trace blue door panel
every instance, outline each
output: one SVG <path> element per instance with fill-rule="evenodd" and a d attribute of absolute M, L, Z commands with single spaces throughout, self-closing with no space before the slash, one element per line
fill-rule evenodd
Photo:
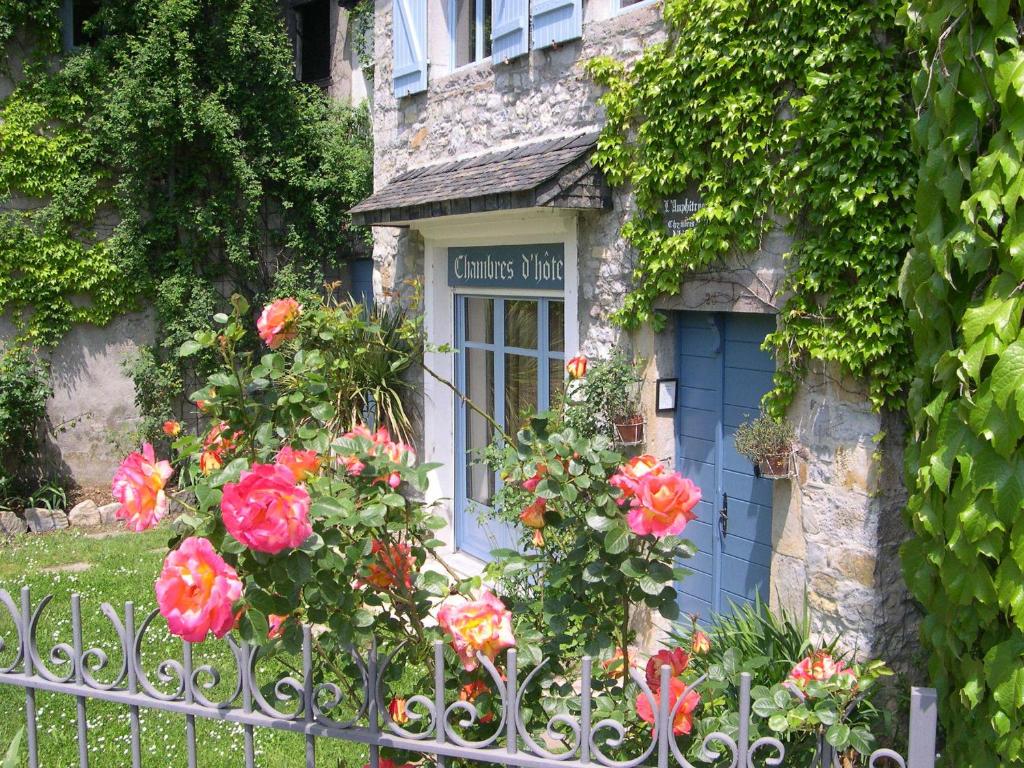
<path fill-rule="evenodd" d="M 740 371 L 732 369 L 726 371 L 724 402 L 729 405 L 750 409 L 751 413 L 759 411 L 760 400 L 764 393 L 764 384 L 766 378 L 770 386 L 771 376 L 757 371 Z"/>
<path fill-rule="evenodd" d="M 728 536 L 725 538 L 741 537 L 760 542 L 769 542 L 771 535 L 771 506 L 754 504 L 729 497 Z"/>
<path fill-rule="evenodd" d="M 747 538 L 739 534 L 734 534 L 730 516 L 729 534 L 723 538 L 723 544 L 722 551 L 724 556 L 729 556 L 758 565 L 766 567 L 770 566 L 771 548 L 760 542 Z"/>
<path fill-rule="evenodd" d="M 681 358 L 681 371 L 680 380 L 685 386 L 720 391 L 721 385 L 721 372 L 713 363 L 713 358 L 701 357 L 684 354 Z"/>
<path fill-rule="evenodd" d="M 723 422 L 726 428 L 734 431 L 741 424 L 756 417 L 759 413 L 759 407 L 737 406 L 726 403 L 723 408 Z"/>
<path fill-rule="evenodd" d="M 696 410 L 683 413 L 680 420 L 681 434 L 707 440 L 709 435 L 714 435 L 718 424 L 719 418 L 716 414 L 705 411 Z"/>
<path fill-rule="evenodd" d="M 684 564 L 695 572 L 681 583 L 680 609 L 688 613 L 697 613 L 705 620 L 730 611 L 730 605 L 751 602 L 759 595 L 766 600 L 771 560 L 771 481 L 755 477 L 751 462 L 737 453 L 734 446 L 735 427 L 759 414 L 761 397 L 770 390 L 775 366 L 771 355 L 760 348 L 765 336 L 776 328 L 773 316 L 683 312 L 679 317 L 677 452 L 679 470 L 701 488 L 702 500 L 695 509 L 698 518 L 685 531 L 699 552 Z M 720 522 L 722 506 L 727 503 L 728 524 L 723 528 Z"/>
<path fill-rule="evenodd" d="M 679 388 L 678 397 L 678 405 L 683 408 L 701 410 L 715 412 L 719 406 L 719 395 L 717 389 L 703 389 L 689 386 Z"/>
<path fill-rule="evenodd" d="M 776 329 L 775 316 L 741 313 L 732 313 L 721 316 L 728 321 L 727 332 L 728 339 L 742 341 L 754 342 L 759 345 L 763 342 L 766 335 Z"/>
<path fill-rule="evenodd" d="M 760 372 L 766 372 L 770 375 L 774 374 L 774 363 L 769 353 L 761 349 L 760 342 L 743 341 L 728 339 L 725 344 L 725 354 L 729 361 L 728 369 L 741 370 L 748 370 Z"/>
<path fill-rule="evenodd" d="M 686 536 L 697 546 L 701 553 L 706 553 L 710 552 L 712 544 L 712 537 L 713 527 L 704 519 L 703 510 L 694 510 L 700 515 L 697 520 L 693 521 L 686 527 Z M 708 573 L 712 573 L 710 567 L 702 569 Z M 692 560 L 687 562 L 687 566 L 690 567 Z"/>
<path fill-rule="evenodd" d="M 722 555 L 722 569 L 723 589 L 735 595 L 753 600 L 760 590 L 763 584 L 767 583 L 769 573 L 766 566 L 750 563 L 740 558 L 727 555 Z M 761 597 L 768 597 L 765 593 L 761 593 Z"/>

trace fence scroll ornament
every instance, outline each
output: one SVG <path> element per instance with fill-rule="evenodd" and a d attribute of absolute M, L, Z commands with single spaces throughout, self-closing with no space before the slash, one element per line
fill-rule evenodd
<path fill-rule="evenodd" d="M 100 610 L 115 632 L 120 646 L 120 660 L 112 660 L 104 649 L 84 647 L 80 596 L 71 596 L 71 642 L 58 642 L 43 656 L 36 641 L 41 617 L 52 601 L 49 595 L 33 607 L 28 588 L 22 589 L 19 606 L 7 591 L 0 590 L 0 602 L 12 621 L 18 638 L 0 636 L 0 683 L 24 688 L 29 767 L 38 768 L 36 691 L 64 693 L 76 699 L 77 740 L 80 767 L 89 765 L 86 707 L 90 699 L 124 704 L 128 712 L 132 768 L 142 765 L 140 710 L 162 710 L 183 715 L 188 766 L 198 766 L 195 724 L 197 716 L 242 725 L 245 767 L 255 766 L 254 728 L 268 728 L 304 734 L 306 767 L 315 766 L 316 738 L 339 739 L 368 745 L 370 767 L 379 767 L 382 746 L 435 757 L 440 767 L 451 757 L 483 764 L 546 768 L 659 766 L 749 768 L 786 765 L 785 746 L 773 736 L 751 740 L 751 679 L 746 673 L 741 677 L 737 733 L 709 733 L 694 751 L 689 736 L 677 737 L 670 726 L 687 697 L 655 697 L 642 674 L 630 669 L 631 679 L 650 704 L 656 720 L 642 751 L 629 759 L 617 759 L 607 753 L 625 744 L 626 729 L 614 719 L 593 720 L 592 661 L 584 657 L 579 684 L 579 714 L 553 714 L 539 739 L 522 716 L 522 696 L 543 668 L 543 662 L 519 680 L 515 649 L 508 650 L 505 677 L 483 654 L 479 658 L 496 691 L 501 713 L 487 721 L 472 701 L 449 701 L 443 642 L 434 643 L 434 690 L 406 696 L 408 721 L 395 723 L 387 705 L 385 676 L 395 654 L 378 658 L 377 649 L 349 650 L 357 673 L 354 685 L 315 681 L 312 632 L 303 628 L 302 669 L 260 686 L 261 649 L 226 636 L 230 670 L 194 663 L 192 643 L 183 642 L 180 658 L 165 658 L 148 671 L 142 653 L 156 611 L 137 624 L 133 603 L 126 603 L 122 615 L 106 603 Z M 906 758 L 889 749 L 877 749 L 868 760 L 869 767 L 931 768 L 935 763 L 936 692 L 914 688 L 911 696 L 910 739 Z M 459 729 L 479 723 L 494 724 L 489 737 L 468 741 Z M 661 667 L 661 690 L 669 689 L 670 666 Z"/>

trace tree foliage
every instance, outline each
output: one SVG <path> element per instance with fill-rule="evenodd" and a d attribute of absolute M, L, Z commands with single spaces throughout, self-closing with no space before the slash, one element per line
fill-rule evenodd
<path fill-rule="evenodd" d="M 915 0 L 908 5 L 909 42 L 920 50 L 922 67 L 915 80 L 915 96 L 920 106 L 914 137 L 921 155 L 913 247 L 901 277 L 901 291 L 908 308 L 917 363 L 909 400 L 913 429 L 906 454 L 910 518 L 916 535 L 902 550 L 908 585 L 926 610 L 922 636 L 931 654 L 931 674 L 939 690 L 949 764 L 977 766 L 1024 765 L 1024 462 L 1020 447 L 1024 431 L 1024 337 L 1021 333 L 1024 272 L 1024 218 L 1020 206 L 1024 181 L 1024 54 L 1020 42 L 1022 4 L 1003 1 Z"/>
<path fill-rule="evenodd" d="M 148 300 L 155 307 L 161 341 L 136 364 L 143 380 L 161 380 L 170 391 L 184 392 L 187 372 L 170 353 L 234 291 L 253 298 L 271 293 L 281 277 L 314 288 L 357 248 L 364 235 L 352 229 L 346 211 L 372 187 L 372 148 L 367 110 L 335 107 L 321 90 L 295 82 L 292 50 L 276 0 L 105 0 L 86 26 L 93 43 L 62 54 L 58 0 L 13 0 L 0 13 L 0 40 L 18 63 L 13 93 L 0 103 L 0 185 L 11 202 L 0 216 L 0 311 L 14 318 L 25 341 L 53 346 L 75 322 L 102 324 Z"/>
<path fill-rule="evenodd" d="M 755 4 L 740 0 L 668 0 L 665 7 L 668 41 L 649 47 L 630 70 L 607 58 L 592 62 L 591 71 L 609 90 L 601 99 L 609 117 L 595 156 L 613 184 L 632 185 L 638 209 L 622 230 L 638 253 L 633 289 L 616 318 L 627 326 L 660 319 L 653 309 L 657 297 L 678 292 L 686 275 L 724 264 L 737 255 L 757 253 L 767 235 L 784 224 L 796 238 L 789 255 L 780 329 L 768 339 L 779 364 L 771 405 L 778 414 L 794 393 L 797 380 L 810 361 L 829 362 L 866 381 L 875 406 L 897 406 L 908 381 L 909 344 L 897 287 L 899 267 L 908 246 L 912 195 L 913 157 L 910 145 L 909 64 L 896 23 L 899 3 L 886 0 L 862 3 L 773 0 Z M 671 235 L 659 215 L 663 200 L 681 195 L 695 184 L 706 206 L 696 215 L 697 227 Z"/>

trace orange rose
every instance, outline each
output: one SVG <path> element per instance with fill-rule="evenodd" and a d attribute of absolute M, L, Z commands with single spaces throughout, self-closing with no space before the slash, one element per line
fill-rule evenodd
<path fill-rule="evenodd" d="M 640 478 L 627 520 L 631 530 L 638 535 L 653 535 L 659 538 L 680 534 L 688 522 L 697 518 L 692 510 L 701 499 L 700 490 L 689 480 L 684 478 L 677 472 L 658 474 L 649 472 Z"/>
<path fill-rule="evenodd" d="M 566 370 L 571 379 L 578 379 L 583 378 L 586 374 L 588 362 L 587 358 L 583 355 L 577 355 L 570 359 L 566 365 Z"/>

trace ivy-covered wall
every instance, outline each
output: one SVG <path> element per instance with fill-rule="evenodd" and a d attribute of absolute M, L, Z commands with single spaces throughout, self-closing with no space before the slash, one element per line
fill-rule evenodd
<path fill-rule="evenodd" d="M 796 238 L 787 256 L 780 329 L 769 340 L 780 368 L 770 405 L 780 415 L 796 392 L 798 382 L 810 363 L 829 363 L 866 384 L 875 407 L 899 408 L 909 375 L 910 349 L 905 317 L 897 291 L 899 268 L 909 243 L 914 159 L 909 139 L 912 108 L 908 97 L 912 62 L 903 49 L 903 30 L 897 26 L 898 1 L 882 0 L 860 3 L 774 0 L 753 5 L 745 0 L 669 0 L 663 9 L 670 34 L 666 43 L 649 46 L 635 66 L 627 68 L 611 59 L 592 61 L 590 71 L 609 91 L 602 99 L 608 118 L 596 158 L 614 184 L 631 185 L 639 209 L 622 231 L 638 253 L 633 289 L 616 318 L 627 327 L 661 320 L 653 307 L 661 296 L 678 293 L 688 278 L 743 254 L 756 254 L 775 229 L 784 225 Z M 661 219 L 662 200 L 682 196 L 693 185 L 698 189 L 706 206 L 695 216 L 699 225 L 678 235 L 669 234 Z"/>
<path fill-rule="evenodd" d="M 913 92 L 920 107 L 913 136 L 920 156 L 913 248 L 903 270 L 900 287 L 908 308 L 916 361 L 909 400 L 912 423 L 906 464 L 914 538 L 902 550 L 908 584 L 927 610 L 922 635 L 931 656 L 930 675 L 940 692 L 940 711 L 946 735 L 946 765 L 984 767 L 1024 765 L 1024 342 L 1021 323 L 1024 316 L 1024 215 L 1021 204 L 1024 187 L 1024 51 L 1021 46 L 1024 7 L 1008 0 L 914 0 L 908 5 L 909 45 L 921 55 Z"/>
<path fill-rule="evenodd" d="M 15 326 L 16 343 L 54 349 L 79 324 L 104 326 L 127 312 L 152 306 L 156 341 L 133 358 L 129 373 L 136 383 L 137 403 L 145 418 L 140 431 L 147 434 L 172 415 L 195 370 L 185 368 L 173 353 L 182 340 L 205 323 L 233 289 L 255 300 L 278 291 L 312 290 L 340 272 L 346 260 L 365 247 L 365 235 L 348 226 L 347 210 L 371 187 L 372 144 L 367 107 L 354 109 L 334 104 L 319 88 L 295 82 L 292 49 L 279 0 L 105 0 L 86 27 L 92 42 L 66 54 L 61 47 L 60 0 L 10 0 L 0 11 L 0 41 L 8 55 L 0 118 L 0 314 Z"/>

